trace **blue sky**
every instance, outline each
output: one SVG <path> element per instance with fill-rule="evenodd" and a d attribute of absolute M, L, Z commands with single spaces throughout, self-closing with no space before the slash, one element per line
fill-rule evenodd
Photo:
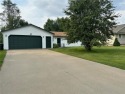
<path fill-rule="evenodd" d="M 68 0 L 10 0 L 15 3 L 16 3 L 20 10 L 21 10 L 21 14 L 22 18 L 33 24 L 38 26 L 43 27 L 43 26 L 49 17 L 51 19 L 56 19 L 58 17 L 64 17 L 66 16 L 63 12 L 66 7 L 67 5 L 68 7 Z M 125 24 L 125 0 L 112 0 L 115 7 L 116 7 L 116 11 L 115 12 L 119 14 L 120 14 L 121 18 L 120 16 L 117 20 L 118 24 Z M 2 11 L 2 7 L 0 4 L 0 12 Z M 1 4 L 3 0 L 0 0 L 0 2 Z"/>
<path fill-rule="evenodd" d="M 125 0 L 113 0 L 113 3 L 115 7 L 116 5 L 116 9 L 119 10 L 125 10 Z"/>

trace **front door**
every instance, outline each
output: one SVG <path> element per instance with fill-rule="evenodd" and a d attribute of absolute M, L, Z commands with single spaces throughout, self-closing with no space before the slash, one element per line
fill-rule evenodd
<path fill-rule="evenodd" d="M 51 38 L 52 37 L 48 36 L 46 38 L 46 48 L 51 48 Z"/>
<path fill-rule="evenodd" d="M 60 48 L 61 46 L 61 38 L 57 38 L 57 43 Z"/>

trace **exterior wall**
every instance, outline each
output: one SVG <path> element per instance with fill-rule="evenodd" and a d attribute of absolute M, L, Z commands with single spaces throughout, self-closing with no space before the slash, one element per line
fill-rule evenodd
<path fill-rule="evenodd" d="M 117 38 L 121 45 L 125 45 L 125 34 L 120 34 L 122 35 L 117 34 L 114 36 L 112 36 L 112 39 L 108 39 L 107 44 L 108 42 L 108 46 L 113 46 L 113 44 L 115 40 L 115 38 Z"/>
<path fill-rule="evenodd" d="M 112 38 L 107 40 L 107 45 L 109 46 L 113 46 L 114 40 L 115 42 L 116 34 L 115 36 L 111 36 L 111 37 Z"/>
<path fill-rule="evenodd" d="M 117 37 L 121 45 L 125 45 L 125 34 L 121 34 L 120 36 L 118 35 Z"/>
<path fill-rule="evenodd" d="M 66 38 L 64 37 L 54 37 L 53 42 L 53 43 L 57 44 L 57 38 L 61 38 L 61 47 L 70 47 L 77 46 L 81 46 L 81 42 L 74 43 L 68 44 L 68 42 Z"/>
<path fill-rule="evenodd" d="M 26 35 L 37 36 L 41 36 L 42 38 L 42 48 L 46 48 L 46 36 L 51 36 L 52 41 L 51 44 L 52 46 L 51 47 L 53 48 L 53 34 L 50 33 L 43 30 L 41 30 L 32 26 L 29 26 L 25 27 L 17 29 L 4 32 L 3 33 L 3 37 L 4 49 L 7 50 L 9 49 L 9 44 L 8 39 L 10 35 Z"/>

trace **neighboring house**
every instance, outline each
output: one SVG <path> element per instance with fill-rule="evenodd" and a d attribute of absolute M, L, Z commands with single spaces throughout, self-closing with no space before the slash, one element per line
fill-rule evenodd
<path fill-rule="evenodd" d="M 66 32 L 58 32 L 52 31 L 52 32 L 54 35 L 53 43 L 56 44 L 58 44 L 60 48 L 61 47 L 68 47 L 77 46 L 81 46 L 81 42 L 71 43 L 69 45 L 67 38 L 66 40 L 67 35 Z"/>
<path fill-rule="evenodd" d="M 41 29 L 41 28 L 31 24 L 30 25 L 14 29 L 1 32 L 3 33 L 3 40 L 4 48 L 5 50 L 12 49 L 28 49 L 43 48 L 53 48 L 53 33 L 45 31 L 46 30 Z"/>
<path fill-rule="evenodd" d="M 111 40 L 110 38 L 107 42 L 109 43 L 107 44 L 112 46 L 114 42 L 115 38 L 117 38 L 121 45 L 125 45 L 125 24 L 120 25 L 114 26 L 113 30 L 114 36 L 113 35 Z"/>

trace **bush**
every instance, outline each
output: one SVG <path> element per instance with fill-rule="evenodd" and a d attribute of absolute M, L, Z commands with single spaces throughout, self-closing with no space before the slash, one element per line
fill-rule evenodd
<path fill-rule="evenodd" d="M 53 48 L 59 48 L 59 45 L 57 44 L 53 44 Z"/>
<path fill-rule="evenodd" d="M 0 43 L 3 43 L 3 36 L 1 32 L 0 33 Z"/>
<path fill-rule="evenodd" d="M 116 37 L 115 40 L 113 44 L 113 46 L 120 46 L 120 43 Z"/>
<path fill-rule="evenodd" d="M 0 43 L 0 50 L 3 50 L 3 44 Z"/>

